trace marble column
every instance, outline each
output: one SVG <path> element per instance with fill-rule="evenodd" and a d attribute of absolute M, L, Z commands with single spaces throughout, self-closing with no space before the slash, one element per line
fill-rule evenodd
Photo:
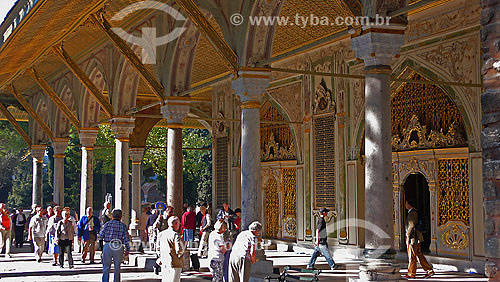
<path fill-rule="evenodd" d="M 42 176 L 43 158 L 45 154 L 46 145 L 31 145 L 31 153 L 33 160 L 33 181 L 32 200 L 32 204 L 36 204 L 42 207 L 43 203 L 42 188 L 43 188 L 42 184 L 43 174 Z"/>
<path fill-rule="evenodd" d="M 81 147 L 82 154 L 81 169 L 80 201 L 80 209 L 79 214 L 80 216 L 84 215 L 87 207 L 93 207 L 93 155 L 94 145 L 96 141 L 99 128 L 81 128 L 79 132 L 79 136 Z"/>
<path fill-rule="evenodd" d="M 261 221 L 263 209 L 261 193 L 261 168 L 260 127 L 260 101 L 270 82 L 270 71 L 266 69 L 246 68 L 241 68 L 238 78 L 232 81 L 232 86 L 236 93 L 241 99 L 242 122 L 241 127 L 241 201 L 242 217 L 242 226 L 243 230 L 247 229 L 250 224 L 254 221 Z"/>
<path fill-rule="evenodd" d="M 54 152 L 54 161 L 53 184 L 53 202 L 60 206 L 64 206 L 64 160 L 65 156 L 64 152 L 68 145 L 69 138 L 56 138 L 52 141 L 52 145 Z"/>
<path fill-rule="evenodd" d="M 182 135 L 183 119 L 188 115 L 190 106 L 190 97 L 179 97 L 171 96 L 166 98 L 166 103 L 161 109 L 163 116 L 167 121 L 168 130 L 167 145 L 167 190 L 166 197 L 167 205 L 174 207 L 174 214 L 180 218 L 181 218 L 183 209 L 183 166 L 182 143 Z"/>
<path fill-rule="evenodd" d="M 132 162 L 132 198 L 131 217 L 130 230 L 138 230 L 138 221 L 141 215 L 141 166 L 144 154 L 145 148 L 143 147 L 134 147 L 130 149 L 130 158 Z"/>
<path fill-rule="evenodd" d="M 352 48 L 356 53 L 356 57 L 364 60 L 365 70 L 365 155 L 366 159 L 365 168 L 365 247 L 364 254 L 367 259 L 373 259 L 360 267 L 360 277 L 362 281 L 377 281 L 390 280 L 397 281 L 400 277 L 399 266 L 383 259 L 394 259 L 396 253 L 394 249 L 394 231 L 392 205 L 387 203 L 392 203 L 392 155 L 391 138 L 392 134 L 391 123 L 390 78 L 392 72 L 391 65 L 392 60 L 400 51 L 401 47 L 404 43 L 404 26 L 392 25 L 376 29 L 364 28 L 361 34 L 352 38 Z M 391 269 L 397 273 L 391 275 Z"/>
<path fill-rule="evenodd" d="M 111 127 L 116 136 L 115 143 L 115 208 L 122 210 L 123 214 L 122 221 L 128 225 L 130 220 L 129 197 L 129 141 L 130 135 L 133 131 L 135 124 L 135 119 L 131 117 L 114 117 L 112 121 Z"/>

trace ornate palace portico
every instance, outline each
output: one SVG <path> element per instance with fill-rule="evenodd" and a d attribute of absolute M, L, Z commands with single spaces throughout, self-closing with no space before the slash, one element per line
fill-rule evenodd
<path fill-rule="evenodd" d="M 82 149 L 81 173 L 80 214 L 98 198 L 93 192 L 93 152 L 100 124 L 109 124 L 116 136 L 113 206 L 124 210 L 124 222 L 135 223 L 140 213 L 141 165 L 148 135 L 154 126 L 168 126 L 167 167 L 166 201 L 179 216 L 183 202 L 183 181 L 182 128 L 207 128 L 213 137 L 213 207 L 220 208 L 225 201 L 233 208 L 241 207 L 243 228 L 256 219 L 264 223 L 264 238 L 304 244 L 312 243 L 319 209 L 326 206 L 332 212 L 327 216 L 329 245 L 341 249 L 359 248 L 358 255 L 378 260 L 362 265 L 359 278 L 370 281 L 398 279 L 398 274 L 390 276 L 382 269 L 394 267 L 391 261 L 399 251 L 405 251 L 405 199 L 414 199 L 426 222 L 426 246 L 432 256 L 456 259 L 470 266 L 484 265 L 490 281 L 499 281 L 499 218 L 498 81 L 498 1 L 440 0 L 436 1 L 264 0 L 199 0 L 161 1 L 155 9 L 142 7 L 141 1 L 107 0 L 19 1 L 0 28 L 3 39 L 0 49 L 0 117 L 10 121 L 30 147 L 33 160 L 33 203 L 41 203 L 41 169 L 45 148 L 52 145 L 55 159 L 53 200 L 62 205 L 64 198 L 64 155 L 71 124 L 78 132 Z M 248 17 L 287 17 L 293 20 L 296 15 L 341 18 L 366 16 L 369 21 L 342 25 L 252 24 Z M 133 44 L 116 32 L 116 28 L 137 35 L 156 29 L 158 36 L 183 29 L 173 41 L 162 44 L 147 36 L 140 37 L 142 44 Z M 161 11 L 165 4 L 180 12 L 185 21 Z M 29 117 L 29 133 L 16 124 L 22 114 Z M 239 24 L 231 24 L 230 18 L 238 12 L 244 20 Z M 374 25 L 378 16 L 392 18 L 387 24 Z M 134 3 L 142 8 L 134 12 L 126 7 Z"/>

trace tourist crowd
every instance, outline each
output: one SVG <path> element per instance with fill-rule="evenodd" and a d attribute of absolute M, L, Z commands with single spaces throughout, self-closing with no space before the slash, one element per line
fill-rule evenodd
<path fill-rule="evenodd" d="M 157 255 L 156 273 L 162 272 L 162 281 L 167 282 L 180 281 L 181 272 L 189 267 L 189 260 L 191 260 L 191 269 L 199 270 L 199 258 L 208 258 L 213 281 L 248 281 L 251 266 L 256 260 L 257 239 L 263 227 L 259 222 L 252 222 L 246 231 L 241 231 L 241 209 L 231 210 L 228 203 L 224 203 L 222 208 L 213 219 L 211 206 L 203 203 L 196 214 L 196 207 L 185 204 L 181 219 L 174 215 L 174 208 L 160 202 L 150 208 L 145 206 L 142 211 L 142 216 L 138 219 L 140 244 L 137 251 L 143 251 L 144 245 Z M 77 248 L 82 254 L 81 259 L 84 264 L 88 259 L 90 264 L 94 264 L 96 249 L 102 250 L 101 260 L 103 267 L 103 282 L 109 281 L 111 266 L 114 262 L 114 281 L 120 281 L 120 265 L 128 255 L 131 248 L 131 235 L 128 226 L 121 222 L 122 210 L 111 210 L 111 203 L 105 202 L 99 216 L 95 216 L 92 207 L 87 207 L 85 215 L 80 217 L 68 207 L 50 206 L 45 209 L 34 204 L 29 214 L 25 214 L 21 208 L 9 212 L 6 205 L 0 202 L 0 250 L 5 249 L 5 256 L 11 258 L 11 236 L 14 232 L 15 248 L 23 247 L 26 233 L 36 261 L 41 263 L 44 251 L 53 256 L 52 266 L 64 267 L 65 257 L 70 269 L 74 267 L 72 251 Z M 194 249 L 196 240 L 200 245 Z M 190 255 L 188 248 L 195 251 Z"/>

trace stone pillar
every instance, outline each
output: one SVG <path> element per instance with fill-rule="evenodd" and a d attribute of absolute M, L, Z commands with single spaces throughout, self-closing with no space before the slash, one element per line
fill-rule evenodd
<path fill-rule="evenodd" d="M 252 68 L 242 68 L 239 72 L 239 78 L 232 81 L 232 86 L 235 91 L 235 94 L 239 96 L 241 100 L 242 121 L 241 128 L 241 201 L 242 217 L 242 229 L 246 230 L 253 221 L 262 221 L 263 204 L 262 206 L 260 175 L 261 168 L 260 127 L 260 100 L 270 82 L 270 74 L 269 70 Z"/>
<path fill-rule="evenodd" d="M 115 145 L 115 203 L 114 207 L 122 210 L 123 214 L 122 221 L 128 225 L 130 217 L 129 200 L 129 141 L 130 135 L 133 131 L 135 124 L 135 119 L 131 117 L 114 117 L 112 121 L 111 127 L 116 136 Z"/>
<path fill-rule="evenodd" d="M 144 154 L 145 148 L 143 147 L 135 147 L 130 149 L 130 158 L 132 161 L 132 198 L 131 217 L 130 230 L 138 230 L 138 221 L 141 215 L 141 166 Z M 138 236 L 138 234 L 134 234 L 132 231 L 132 235 Z"/>
<path fill-rule="evenodd" d="M 483 116 L 482 121 L 483 127 L 482 131 L 483 169 L 483 196 L 485 216 L 484 226 L 485 238 L 485 255 L 487 259 L 485 269 L 485 273 L 490 281 L 500 281 L 500 163 L 500 50 L 500 1 L 481 1 L 482 10 L 481 17 L 481 23 L 482 27 L 481 34 L 481 46 L 483 62 L 482 72 L 485 92 L 481 96 Z"/>
<path fill-rule="evenodd" d="M 392 205 L 388 203 L 388 199 L 392 199 L 392 182 L 391 111 L 390 89 L 391 61 L 400 51 L 401 47 L 404 43 L 404 26 L 393 25 L 375 29 L 364 28 L 361 34 L 352 38 L 352 48 L 356 53 L 356 57 L 364 60 L 365 70 L 365 152 L 366 156 L 365 171 L 365 218 L 366 222 L 365 239 L 365 248 L 364 252 L 367 262 L 360 267 L 360 275 L 361 281 L 395 281 L 400 278 L 399 265 L 381 259 L 391 259 L 395 258 L 394 241 L 394 229 L 392 216 Z"/>
<path fill-rule="evenodd" d="M 174 214 L 180 218 L 181 218 L 183 209 L 183 166 L 182 143 L 182 135 L 183 119 L 188 115 L 190 106 L 190 98 L 186 97 L 177 97 L 171 96 L 166 99 L 167 101 L 161 109 L 163 116 L 167 121 L 168 126 L 167 149 L 167 188 L 166 199 L 167 205 L 174 207 Z"/>
<path fill-rule="evenodd" d="M 81 147 L 82 152 L 81 171 L 80 206 L 79 216 L 85 215 L 85 211 L 87 207 L 92 207 L 93 201 L 93 155 L 94 145 L 96 141 L 99 128 L 81 128 L 79 132 L 79 136 Z"/>
<path fill-rule="evenodd" d="M 64 160 L 65 156 L 64 152 L 68 145 L 69 138 L 56 138 L 52 141 L 52 145 L 54 152 L 54 156 L 53 154 L 54 159 L 53 186 L 53 202 L 60 206 L 64 206 Z"/>
<path fill-rule="evenodd" d="M 36 204 L 42 207 L 43 203 L 42 188 L 43 188 L 42 183 L 43 176 L 42 174 L 43 158 L 45 154 L 46 145 L 31 145 L 31 152 L 33 160 L 33 181 L 32 200 L 32 204 Z"/>

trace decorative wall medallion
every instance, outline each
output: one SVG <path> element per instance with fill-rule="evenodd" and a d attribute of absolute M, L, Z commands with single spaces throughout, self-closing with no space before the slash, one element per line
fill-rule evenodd
<path fill-rule="evenodd" d="M 284 221 L 284 236 L 287 237 L 295 237 L 296 235 L 297 226 L 296 223 L 296 218 L 294 217 L 286 217 Z"/>
<path fill-rule="evenodd" d="M 440 251 L 444 253 L 460 255 L 467 256 L 469 247 L 469 228 L 465 226 L 463 222 L 457 221 L 449 221 L 445 226 L 440 226 L 439 230 L 440 242 Z"/>
<path fill-rule="evenodd" d="M 322 77 L 320 84 L 317 86 L 314 97 L 313 112 L 315 114 L 319 114 L 328 112 L 335 111 L 335 104 L 332 98 L 332 90 L 328 89 L 328 88 L 324 79 Z"/>

